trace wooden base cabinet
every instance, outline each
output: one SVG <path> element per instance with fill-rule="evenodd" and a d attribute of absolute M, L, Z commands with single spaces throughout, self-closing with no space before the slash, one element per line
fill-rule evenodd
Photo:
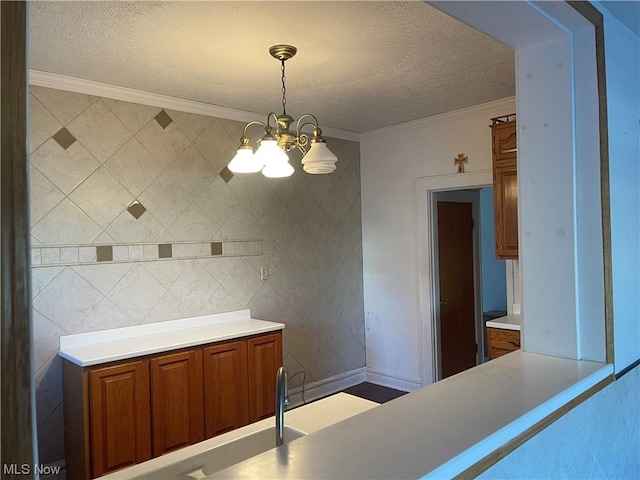
<path fill-rule="evenodd" d="M 203 388 L 202 349 L 196 349 L 167 354 L 155 357 L 150 360 L 151 380 L 151 402 L 153 442 L 153 456 L 156 457 L 172 451 L 204 440 L 203 401 Z"/>
<path fill-rule="evenodd" d="M 204 387 L 205 427 L 206 439 L 243 426 L 249 423 L 248 393 L 249 387 L 247 368 L 247 343 L 246 340 L 227 342 L 221 344 L 204 348 Z"/>
<path fill-rule="evenodd" d="M 489 327 L 487 329 L 487 335 L 489 356 L 489 360 L 491 360 L 520 349 L 520 331 Z"/>
<path fill-rule="evenodd" d="M 187 446 L 275 414 L 275 379 L 277 370 L 282 364 L 282 335 L 280 331 L 266 334 L 83 368 L 63 358 L 64 419 L 67 478 L 86 480 L 107 474 Z"/>
<path fill-rule="evenodd" d="M 249 419 L 250 423 L 272 416 L 275 412 L 275 392 L 276 372 L 283 363 L 282 354 L 282 338 L 281 333 L 253 337 L 248 340 L 248 355 L 249 395 Z"/>
<path fill-rule="evenodd" d="M 102 368 L 93 369 L 90 373 L 90 412 L 92 476 L 98 476 L 151 459 L 149 401 L 149 360 L 140 360 Z"/>

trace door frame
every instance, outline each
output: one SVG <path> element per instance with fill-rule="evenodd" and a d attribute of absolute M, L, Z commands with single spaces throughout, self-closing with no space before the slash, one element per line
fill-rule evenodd
<path fill-rule="evenodd" d="M 491 170 L 483 170 L 474 172 L 416 178 L 416 190 L 418 202 L 418 274 L 420 327 L 421 343 L 419 341 L 421 362 L 421 378 L 423 386 L 433 383 L 439 377 L 438 368 L 438 349 L 436 343 L 440 340 L 435 333 L 437 328 L 436 293 L 434 284 L 438 274 L 437 265 L 434 261 L 434 242 L 436 238 L 433 226 L 434 219 L 433 211 L 435 200 L 435 193 L 441 191 L 480 188 L 493 185 L 493 174 Z"/>
<path fill-rule="evenodd" d="M 473 268 L 474 290 L 474 326 L 477 349 L 476 354 L 476 365 L 481 364 L 484 357 L 484 344 L 482 332 L 482 292 L 481 269 L 481 249 L 479 228 L 480 224 L 480 206 L 479 189 L 475 191 L 468 189 L 457 189 L 453 190 L 437 190 L 432 192 L 431 215 L 431 226 L 433 231 L 432 254 L 432 260 L 434 267 L 434 300 L 440 299 L 438 231 L 438 202 L 472 203 L 473 235 Z M 441 325 L 440 300 L 435 303 L 436 316 L 434 327 L 434 372 L 436 381 L 442 379 Z"/>

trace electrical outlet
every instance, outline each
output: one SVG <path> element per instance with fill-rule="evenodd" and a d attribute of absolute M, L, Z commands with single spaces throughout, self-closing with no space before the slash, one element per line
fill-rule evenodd
<path fill-rule="evenodd" d="M 268 267 L 261 267 L 260 270 L 260 276 L 261 280 L 267 280 L 269 277 L 269 272 Z"/>

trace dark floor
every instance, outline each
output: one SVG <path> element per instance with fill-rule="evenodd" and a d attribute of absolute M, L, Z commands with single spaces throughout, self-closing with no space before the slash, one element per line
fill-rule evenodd
<path fill-rule="evenodd" d="M 342 392 L 379 403 L 384 403 L 399 397 L 407 393 L 407 392 L 402 391 L 391 388 L 370 383 L 365 382 L 348 388 Z"/>

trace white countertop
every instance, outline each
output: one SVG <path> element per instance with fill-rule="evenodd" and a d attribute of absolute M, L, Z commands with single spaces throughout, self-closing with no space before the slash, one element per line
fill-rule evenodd
<path fill-rule="evenodd" d="M 283 329 L 285 324 L 252 319 L 248 309 L 233 312 L 195 317 L 171 321 L 60 337 L 60 356 L 78 365 L 83 367 L 156 353 L 254 335 Z"/>
<path fill-rule="evenodd" d="M 343 393 L 339 393 L 289 411 L 285 412 L 285 425 L 296 429 L 307 434 L 315 432 L 348 418 L 378 406 L 379 404 L 367 400 Z M 211 449 L 268 427 L 275 427 L 274 416 L 179 450 L 99 478 L 103 480 L 130 479 L 142 476 L 148 476 L 161 469 L 184 460 L 206 452 Z"/>
<path fill-rule="evenodd" d="M 516 351 L 467 371 L 431 385 L 348 419 L 211 475 L 206 478 L 325 479 L 355 479 L 452 478 L 484 458 L 594 385 L 613 376 L 613 366 L 594 362 L 578 361 Z"/>
<path fill-rule="evenodd" d="M 511 314 L 506 316 L 501 317 L 485 322 L 487 327 L 521 331 L 521 315 Z"/>

